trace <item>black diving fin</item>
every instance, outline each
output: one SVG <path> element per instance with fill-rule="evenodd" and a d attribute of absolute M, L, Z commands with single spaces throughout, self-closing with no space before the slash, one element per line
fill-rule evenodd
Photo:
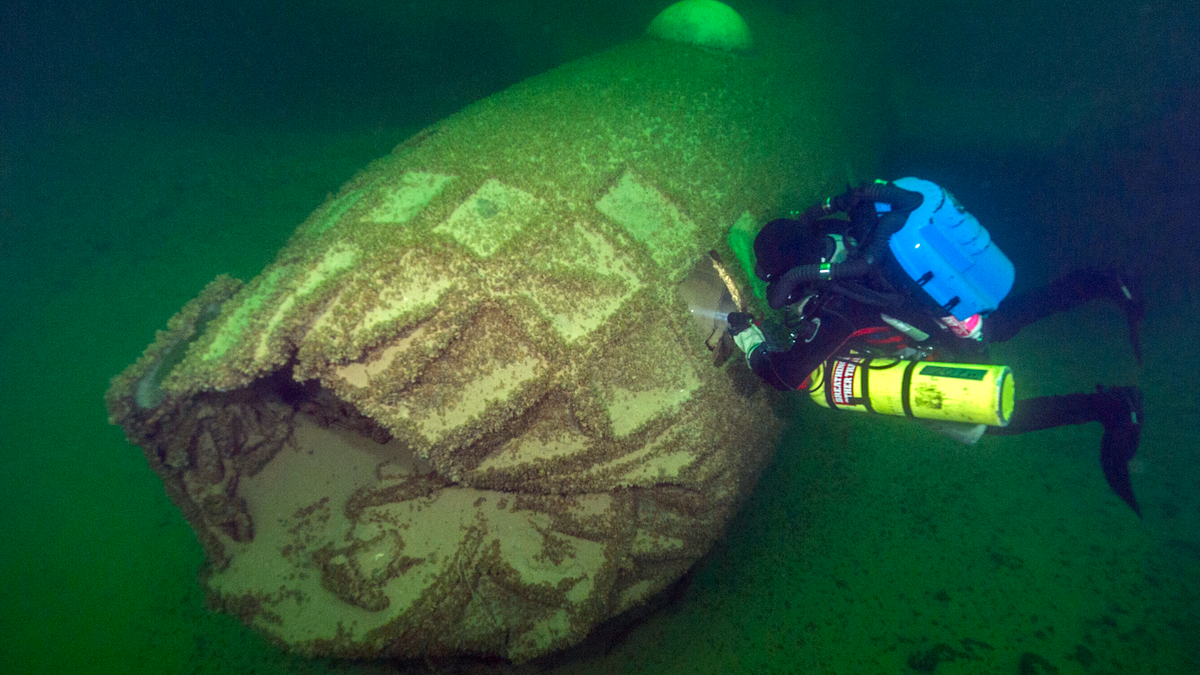
<path fill-rule="evenodd" d="M 1112 491 L 1129 505 L 1138 516 L 1143 516 L 1132 490 L 1129 463 L 1137 452 L 1143 420 L 1142 395 L 1138 387 L 1113 387 L 1106 392 L 1097 391 L 1110 397 L 1120 408 L 1105 415 L 1102 420 L 1105 427 L 1101 443 L 1101 464 L 1106 480 Z"/>
<path fill-rule="evenodd" d="M 1145 300 L 1141 290 L 1140 275 L 1133 273 L 1121 273 L 1116 276 L 1121 297 L 1116 298 L 1126 317 L 1129 334 L 1129 339 L 1138 367 L 1142 366 L 1143 362 L 1140 335 L 1140 326 L 1144 317 L 1145 307 Z"/>

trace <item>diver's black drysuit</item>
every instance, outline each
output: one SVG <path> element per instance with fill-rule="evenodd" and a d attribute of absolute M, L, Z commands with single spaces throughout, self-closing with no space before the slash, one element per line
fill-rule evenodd
<path fill-rule="evenodd" d="M 878 182 L 858 188 L 809 208 L 799 220 L 780 219 L 769 222 L 755 238 L 756 275 L 766 282 L 769 306 L 785 310 L 785 324 L 796 338 L 789 348 L 774 347 L 769 340 L 746 357 L 753 371 L 780 391 L 806 388 L 810 374 L 829 359 L 851 353 L 892 356 L 910 350 L 944 361 L 986 363 L 988 343 L 1007 341 L 1032 322 L 1098 297 L 1116 301 L 1127 315 L 1135 356 L 1141 361 L 1137 330 L 1144 307 L 1130 277 L 1113 271 L 1088 269 L 1072 272 L 1040 289 L 1004 299 L 983 321 L 979 338 L 957 337 L 942 318 L 949 312 L 935 304 L 900 268 L 887 249 L 887 241 L 921 202 L 921 194 Z M 1104 427 L 1100 461 L 1111 489 L 1141 515 L 1129 478 L 1128 463 L 1137 450 L 1142 422 L 1141 393 L 1136 387 L 1097 388 L 1096 392 L 1017 400 L 1008 426 L 989 426 L 986 432 L 999 435 L 1019 434 L 1053 427 L 1099 421 Z M 821 266 L 833 254 L 831 233 L 839 235 L 849 250 L 845 263 Z M 735 335 L 749 326 L 750 315 L 730 315 L 730 331 Z M 930 336 L 919 341 L 895 327 L 899 322 Z M 875 204 L 888 204 L 892 211 L 878 215 Z M 846 211 L 849 220 L 823 216 Z"/>

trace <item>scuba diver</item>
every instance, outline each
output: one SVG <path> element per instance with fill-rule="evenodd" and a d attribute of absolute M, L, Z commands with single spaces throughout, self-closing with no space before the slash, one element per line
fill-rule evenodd
<path fill-rule="evenodd" d="M 751 313 L 731 312 L 726 319 L 730 332 L 754 373 L 779 390 L 807 389 L 814 400 L 827 407 L 908 416 L 970 444 L 985 434 L 1008 435 L 1092 422 L 1102 423 L 1101 464 L 1109 487 L 1141 517 L 1141 510 L 1132 491 L 1128 463 L 1137 451 L 1143 419 L 1141 391 L 1135 386 L 1097 387 L 1095 392 L 1040 397 L 1014 401 L 1011 372 L 1006 366 L 988 365 L 987 344 L 1009 340 L 1028 324 L 1096 298 L 1112 300 L 1125 312 L 1135 358 L 1141 363 L 1138 329 L 1145 308 L 1133 274 L 1090 268 L 1072 272 L 1041 289 L 1009 297 L 1015 270 L 984 228 L 947 191 L 927 180 L 904 178 L 891 182 L 875 181 L 813 205 L 797 219 L 774 219 L 754 239 L 755 273 L 765 283 L 769 308 L 782 311 L 781 339 L 769 339 Z"/>

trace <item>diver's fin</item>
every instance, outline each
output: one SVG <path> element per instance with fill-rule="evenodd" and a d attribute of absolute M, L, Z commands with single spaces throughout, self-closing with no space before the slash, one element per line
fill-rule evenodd
<path fill-rule="evenodd" d="M 1140 433 L 1140 425 L 1124 430 L 1106 430 L 1103 437 L 1101 452 L 1101 462 L 1105 477 L 1112 491 L 1129 505 L 1138 516 L 1142 516 L 1140 508 L 1132 489 L 1128 463 L 1134 454 Z"/>
<path fill-rule="evenodd" d="M 1143 362 L 1142 357 L 1139 328 L 1137 322 L 1130 318 L 1129 321 L 1129 337 L 1131 345 L 1139 368 Z"/>
<path fill-rule="evenodd" d="M 1119 288 L 1119 293 L 1115 298 L 1126 316 L 1128 327 L 1130 343 L 1138 365 L 1143 365 L 1140 335 L 1140 327 L 1145 311 L 1145 301 L 1141 288 L 1141 279 L 1138 273 L 1125 271 L 1116 274 L 1116 281 Z"/>
<path fill-rule="evenodd" d="M 1129 468 L 1129 463 L 1137 451 L 1143 419 L 1141 391 L 1136 387 L 1114 387 L 1105 392 L 1097 392 L 1114 405 L 1101 416 L 1104 427 L 1101 446 L 1101 462 L 1104 475 L 1112 491 L 1129 505 L 1140 518 L 1142 513 L 1132 490 Z"/>

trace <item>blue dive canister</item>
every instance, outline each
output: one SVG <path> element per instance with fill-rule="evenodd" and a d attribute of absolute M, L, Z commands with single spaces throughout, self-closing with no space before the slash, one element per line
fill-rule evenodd
<path fill-rule="evenodd" d="M 904 226 L 889 239 L 889 247 L 900 267 L 915 282 L 948 314 L 964 321 L 973 315 L 993 311 L 1010 290 L 1014 280 L 1014 268 L 1011 262 L 992 240 L 987 230 L 945 190 L 932 182 L 907 176 L 892 183 L 898 187 L 923 194 L 923 202 L 909 216 Z"/>

